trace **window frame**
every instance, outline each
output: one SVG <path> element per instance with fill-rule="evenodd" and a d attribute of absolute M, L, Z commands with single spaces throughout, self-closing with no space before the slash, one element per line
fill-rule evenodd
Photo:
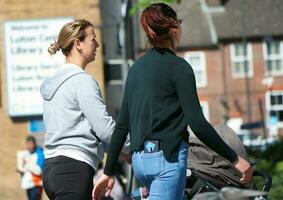
<path fill-rule="evenodd" d="M 263 54 L 265 65 L 265 70 L 264 68 L 265 74 L 265 75 L 280 76 L 282 76 L 283 74 L 283 67 L 282 65 L 282 70 L 278 72 L 279 71 L 269 71 L 268 68 L 268 60 L 277 60 L 281 58 L 281 62 L 283 66 L 283 41 L 278 41 L 281 43 L 279 44 L 280 50 L 280 54 L 278 55 L 268 55 L 267 48 L 267 43 L 270 42 L 270 41 L 266 41 L 262 43 L 263 47 Z M 271 40 L 272 43 L 273 42 L 277 40 Z"/>
<path fill-rule="evenodd" d="M 270 102 L 271 95 L 276 95 L 281 94 L 283 99 L 283 90 L 273 90 L 271 91 L 267 91 L 265 95 L 266 101 L 266 121 L 267 126 L 270 126 L 268 122 L 269 122 L 271 116 L 270 113 L 272 111 L 278 111 L 282 110 L 283 112 L 283 102 L 282 105 L 271 105 L 271 100 Z M 278 121 L 276 124 L 277 127 L 283 128 L 283 121 Z"/>
<path fill-rule="evenodd" d="M 202 79 L 204 81 L 198 82 L 196 77 L 196 84 L 197 88 L 202 88 L 207 87 L 208 82 L 207 79 L 207 68 L 205 56 L 205 52 L 201 51 L 195 51 L 191 52 L 185 52 L 184 57 L 185 60 L 189 63 L 193 69 L 195 76 L 196 76 L 196 71 L 200 71 L 201 70 L 203 72 Z M 200 67 L 201 69 L 197 69 L 197 67 L 192 65 L 191 65 L 190 60 L 191 57 L 196 57 L 197 55 L 200 59 Z"/>
<path fill-rule="evenodd" d="M 236 43 L 233 43 L 230 45 L 231 69 L 232 78 L 234 79 L 238 79 L 245 78 L 246 76 L 245 71 L 241 72 L 242 73 L 236 74 L 234 72 L 234 63 L 237 62 L 244 62 L 246 59 L 248 63 L 248 77 L 251 78 L 254 76 L 253 62 L 252 49 L 252 45 L 251 43 L 247 43 L 247 56 L 235 56 L 235 46 L 236 44 L 240 44 L 244 45 L 240 42 Z"/>
<path fill-rule="evenodd" d="M 209 116 L 209 105 L 208 101 L 200 100 L 200 106 L 201 104 L 203 114 L 207 121 L 209 121 L 210 117 Z"/>
<path fill-rule="evenodd" d="M 112 65 L 122 65 L 120 66 L 121 74 L 121 80 L 109 80 L 108 83 L 110 85 L 121 85 L 123 86 L 125 82 L 127 77 L 128 71 L 132 65 L 133 65 L 134 61 L 130 59 L 127 59 L 126 61 L 127 66 L 123 66 L 123 65 L 125 62 L 123 59 L 110 59 L 106 61 L 105 60 L 105 64 Z"/>

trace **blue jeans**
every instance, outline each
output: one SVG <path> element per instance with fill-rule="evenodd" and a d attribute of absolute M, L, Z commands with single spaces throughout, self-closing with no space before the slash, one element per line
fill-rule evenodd
<path fill-rule="evenodd" d="M 132 157 L 132 164 L 136 178 L 149 189 L 149 200 L 181 200 L 186 199 L 184 192 L 185 191 L 186 179 L 187 159 L 188 149 L 188 145 L 185 141 L 180 144 L 178 155 L 178 162 L 168 162 L 165 158 L 162 151 L 157 152 L 153 153 L 144 153 L 144 151 L 139 152 L 135 152 Z"/>
<path fill-rule="evenodd" d="M 40 186 L 35 186 L 35 187 L 28 189 L 27 188 L 27 192 L 28 200 L 41 200 L 42 191 L 42 187 Z"/>

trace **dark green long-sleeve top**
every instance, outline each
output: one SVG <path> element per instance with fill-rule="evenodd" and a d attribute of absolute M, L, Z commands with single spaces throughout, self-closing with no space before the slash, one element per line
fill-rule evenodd
<path fill-rule="evenodd" d="M 221 139 L 213 128 L 207 121 L 203 115 L 197 94 L 194 73 L 190 65 L 182 58 L 175 55 L 176 54 L 168 49 L 154 48 L 148 51 L 131 67 L 126 81 L 123 100 L 115 129 L 111 141 L 107 160 L 104 171 L 105 174 L 110 176 L 114 174 L 117 160 L 126 139 L 128 132 L 130 133 L 130 145 L 131 153 L 142 150 L 144 141 L 154 139 L 160 141 L 160 148 L 163 150 L 165 158 L 170 162 L 174 162 L 178 159 L 177 155 L 179 146 L 182 140 L 187 141 L 188 136 L 187 127 L 188 124 L 197 137 L 206 145 L 233 163 L 237 158 L 236 153 Z"/>

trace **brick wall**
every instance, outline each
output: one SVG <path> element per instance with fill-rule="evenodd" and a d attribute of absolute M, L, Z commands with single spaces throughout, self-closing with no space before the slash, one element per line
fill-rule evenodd
<path fill-rule="evenodd" d="M 5 67 L 3 63 L 5 49 L 3 49 L 3 34 L 0 34 L 0 113 L 0 181 L 0 200 L 19 200 L 26 199 L 24 191 L 20 187 L 20 179 L 16 171 L 16 151 L 25 148 L 25 138 L 28 134 L 28 118 L 12 119 L 8 116 L 7 105 Z M 100 17 L 99 4 L 99 0 L 39 0 L 35 1 L 31 0 L 2 0 L 0 3 L 0 33 L 3 33 L 3 21 L 8 20 L 30 19 L 51 18 L 71 16 L 75 18 L 84 18 L 89 20 L 95 24 L 96 28 L 96 33 L 98 41 L 101 41 L 101 31 L 99 28 L 101 22 Z M 96 57 L 96 61 L 92 63 L 88 66 L 87 71 L 95 77 L 104 91 L 102 48 L 100 47 Z"/>
<path fill-rule="evenodd" d="M 225 110 L 219 100 L 224 96 L 226 87 L 229 108 L 230 108 L 228 113 L 230 117 L 241 117 L 247 123 L 247 103 L 245 78 L 236 79 L 232 78 L 231 63 L 230 44 L 224 44 L 218 48 L 212 49 L 196 50 L 205 52 L 205 57 L 207 76 L 207 86 L 203 88 L 198 88 L 198 94 L 200 100 L 208 101 L 209 105 L 209 116 L 211 124 L 224 123 Z M 252 121 L 254 122 L 261 119 L 259 104 L 259 100 L 262 100 L 264 112 L 264 117 L 266 117 L 265 102 L 265 94 L 269 89 L 267 86 L 262 84 L 262 80 L 264 77 L 264 68 L 263 47 L 262 42 L 252 42 L 252 64 L 254 73 L 253 77 L 249 79 L 251 95 L 252 113 Z M 280 88 L 283 89 L 283 76 L 275 76 L 274 81 L 273 88 L 276 89 Z M 254 130 L 259 134 L 263 134 L 261 129 Z M 185 52 L 183 51 L 178 53 L 182 57 Z"/>
<path fill-rule="evenodd" d="M 257 42 L 252 43 L 252 65 L 254 74 L 252 78 L 249 79 L 250 89 L 251 94 L 252 114 L 252 121 L 260 120 L 260 114 L 258 102 L 260 98 L 263 102 L 265 108 L 265 93 L 269 89 L 264 85 L 262 84 L 262 80 L 264 77 L 264 61 L 263 56 L 262 43 Z M 246 82 L 245 78 L 233 79 L 231 69 L 231 64 L 230 45 L 226 45 L 224 48 L 225 56 L 227 84 L 228 84 L 229 102 L 231 109 L 231 115 L 238 112 L 236 104 L 235 106 L 235 101 L 238 101 L 238 105 L 242 108 L 243 113 L 240 113 L 241 116 L 246 122 L 247 118 L 247 107 L 246 86 Z M 280 80 L 283 80 L 282 76 Z"/>
<path fill-rule="evenodd" d="M 201 51 L 204 52 L 205 56 L 206 69 L 207 77 L 207 86 L 198 88 L 198 92 L 199 100 L 208 102 L 209 106 L 209 119 L 212 124 L 217 124 L 221 122 L 223 122 L 223 118 L 225 114 L 225 110 L 223 108 L 220 103 L 220 98 L 224 95 L 223 78 L 223 72 L 222 55 L 220 50 L 218 49 L 208 49 Z M 183 56 L 185 52 L 180 52 L 178 55 Z"/>

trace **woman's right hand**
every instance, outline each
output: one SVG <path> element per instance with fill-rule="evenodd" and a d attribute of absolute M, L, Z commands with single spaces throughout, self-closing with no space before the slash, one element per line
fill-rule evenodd
<path fill-rule="evenodd" d="M 103 174 L 98 180 L 95 184 L 93 190 L 92 195 L 92 199 L 95 200 L 100 200 L 105 193 L 105 197 L 109 197 L 112 190 L 114 186 L 115 181 L 114 177 Z"/>
<path fill-rule="evenodd" d="M 239 156 L 238 155 L 238 159 L 233 163 L 236 169 L 240 172 L 241 172 L 242 176 L 240 180 L 243 184 L 249 184 L 251 182 L 253 174 L 253 171 L 251 166 L 249 162 L 241 157 Z"/>

